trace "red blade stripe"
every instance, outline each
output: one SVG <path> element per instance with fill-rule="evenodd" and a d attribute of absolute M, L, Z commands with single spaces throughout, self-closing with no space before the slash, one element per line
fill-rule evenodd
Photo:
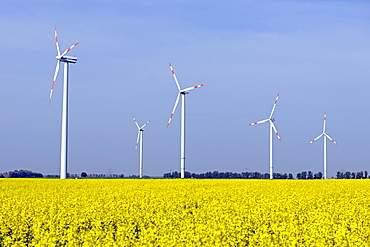
<path fill-rule="evenodd" d="M 198 86 L 193 87 L 196 88 L 201 87 L 205 85 L 203 84 L 202 84 Z"/>

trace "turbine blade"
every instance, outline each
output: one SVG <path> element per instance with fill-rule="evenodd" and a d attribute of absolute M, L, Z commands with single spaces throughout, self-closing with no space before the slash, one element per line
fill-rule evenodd
<path fill-rule="evenodd" d="M 56 47 L 57 48 L 58 56 L 60 56 L 59 42 L 58 39 L 56 27 L 55 25 L 54 33 L 55 33 Z"/>
<path fill-rule="evenodd" d="M 324 133 L 321 134 L 314 139 L 307 144 L 311 144 L 320 138 Z"/>
<path fill-rule="evenodd" d="M 179 83 L 175 74 L 175 71 L 174 71 L 172 66 L 170 62 L 169 64 L 170 68 L 175 81 L 179 91 L 181 90 Z"/>
<path fill-rule="evenodd" d="M 72 49 L 80 43 L 76 43 L 74 44 L 65 50 L 63 54 L 60 56 L 63 57 L 65 55 Z"/>
<path fill-rule="evenodd" d="M 326 111 L 324 114 L 324 118 L 323 129 L 323 133 L 325 133 L 326 127 Z"/>
<path fill-rule="evenodd" d="M 270 120 L 268 119 L 264 119 L 266 120 L 262 120 L 257 122 L 250 123 L 249 125 L 254 125 L 264 123 Z"/>
<path fill-rule="evenodd" d="M 148 121 L 141 127 L 139 128 L 142 129 L 143 129 L 146 125 L 150 123 L 150 121 Z"/>
<path fill-rule="evenodd" d="M 202 85 L 199 85 L 187 88 L 180 91 L 181 92 L 186 92 L 194 89 L 197 88 L 204 86 L 204 84 L 200 84 Z"/>
<path fill-rule="evenodd" d="M 133 116 L 132 118 L 138 129 L 140 129 L 140 128 L 135 118 Z"/>
<path fill-rule="evenodd" d="M 273 115 L 276 105 L 278 101 L 278 99 L 280 95 L 281 94 L 278 94 L 275 101 L 270 115 L 269 119 L 271 119 Z"/>
<path fill-rule="evenodd" d="M 138 130 L 138 133 L 135 147 L 135 152 L 137 150 L 140 136 L 140 130 Z"/>
<path fill-rule="evenodd" d="M 271 120 L 270 121 L 271 125 L 275 132 L 275 134 L 279 141 L 281 141 L 281 139 L 279 135 L 275 126 Z"/>
<path fill-rule="evenodd" d="M 329 134 L 324 133 L 325 136 L 332 142 L 337 145 L 339 144 L 328 135 Z"/>
<path fill-rule="evenodd" d="M 172 111 L 169 119 L 167 124 L 167 128 L 169 126 L 171 121 L 174 114 L 179 101 L 180 96 L 180 92 L 177 97 Z"/>
<path fill-rule="evenodd" d="M 57 62 L 55 71 L 53 79 L 51 88 L 49 96 L 49 107 L 51 102 L 51 101 L 54 88 L 55 83 L 59 69 L 60 61 L 58 60 Z"/>

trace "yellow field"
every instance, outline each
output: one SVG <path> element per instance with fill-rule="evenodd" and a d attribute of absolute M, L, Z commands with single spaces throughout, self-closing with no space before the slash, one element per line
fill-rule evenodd
<path fill-rule="evenodd" d="M 0 179 L 0 246 L 168 246 L 304 246 L 369 246 L 370 238 L 370 180 L 313 180 L 309 181 L 285 180 L 179 180 L 59 180 L 37 179 Z"/>

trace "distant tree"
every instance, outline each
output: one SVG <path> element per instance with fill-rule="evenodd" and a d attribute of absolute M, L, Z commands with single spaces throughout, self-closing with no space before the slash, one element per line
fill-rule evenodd
<path fill-rule="evenodd" d="M 352 178 L 351 177 L 351 174 L 348 170 L 346 173 L 345 171 L 343 178 L 348 179 Z"/>
<path fill-rule="evenodd" d="M 293 175 L 290 173 L 289 172 L 288 179 L 294 179 Z"/>
<path fill-rule="evenodd" d="M 322 179 L 323 175 L 321 172 L 316 173 L 314 175 L 314 179 Z"/>
<path fill-rule="evenodd" d="M 308 173 L 310 173 L 310 170 L 309 172 L 305 171 L 302 172 L 298 173 L 297 174 L 297 179 L 308 179 Z M 312 171 L 311 174 L 312 178 L 313 176 L 312 175 Z"/>
<path fill-rule="evenodd" d="M 288 176 L 285 172 L 284 174 L 280 173 L 273 173 L 273 178 L 276 179 L 287 179 L 288 177 Z"/>
<path fill-rule="evenodd" d="M 361 171 L 356 173 L 356 177 L 354 178 L 358 179 L 362 179 L 364 175 L 363 172 L 364 171 Z"/>
<path fill-rule="evenodd" d="M 165 173 L 163 177 L 166 178 L 180 178 L 180 173 L 176 171 L 168 173 Z"/>
<path fill-rule="evenodd" d="M 365 179 L 368 178 L 368 173 L 365 169 L 364 173 L 364 177 Z"/>
<path fill-rule="evenodd" d="M 356 178 L 356 174 L 357 173 L 353 172 L 351 174 L 351 179 L 355 179 Z"/>
<path fill-rule="evenodd" d="M 344 176 L 343 172 L 338 171 L 336 177 L 338 179 L 343 179 L 344 177 Z"/>
<path fill-rule="evenodd" d="M 6 177 L 2 174 L 0 174 L 0 178 L 4 178 Z"/>
<path fill-rule="evenodd" d="M 85 172 L 81 172 L 81 177 L 87 177 L 87 173 Z"/>
<path fill-rule="evenodd" d="M 308 171 L 307 175 L 307 179 L 313 179 L 313 175 L 311 171 Z"/>
<path fill-rule="evenodd" d="M 205 178 L 209 178 L 207 179 L 212 178 L 212 172 L 206 172 L 205 174 Z"/>

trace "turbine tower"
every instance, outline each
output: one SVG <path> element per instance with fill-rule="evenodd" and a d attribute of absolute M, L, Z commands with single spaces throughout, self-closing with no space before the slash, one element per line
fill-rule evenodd
<path fill-rule="evenodd" d="M 60 52 L 58 38 L 56 28 L 56 26 L 54 31 L 55 35 L 56 44 L 57 52 L 57 57 L 56 55 L 57 62 L 49 97 L 49 107 L 51 101 L 55 83 L 59 71 L 60 63 L 63 62 L 64 64 L 64 77 L 63 92 L 62 115 L 62 120 L 61 143 L 61 150 L 60 179 L 66 179 L 67 175 L 67 160 L 68 126 L 68 75 L 69 63 L 77 63 L 77 57 L 66 56 L 67 53 L 77 45 L 80 43 L 74 44 L 68 48 L 61 54 Z"/>
<path fill-rule="evenodd" d="M 138 145 L 140 140 L 140 154 L 139 173 L 139 177 L 142 178 L 143 176 L 143 131 L 145 130 L 144 127 L 151 121 L 148 121 L 142 126 L 140 128 L 135 118 L 133 117 L 132 117 L 138 129 L 138 134 L 135 149 L 136 152 Z"/>
<path fill-rule="evenodd" d="M 323 132 L 321 134 L 307 144 L 311 144 L 317 140 L 321 137 L 324 136 L 324 155 L 324 162 L 323 160 L 324 166 L 324 179 L 327 179 L 327 165 L 326 144 L 326 140 L 327 138 L 333 143 L 337 145 L 339 144 L 331 138 L 326 131 L 326 112 L 324 113 L 324 117 Z"/>
<path fill-rule="evenodd" d="M 167 124 L 167 128 L 169 126 L 173 116 L 178 104 L 180 96 L 181 96 L 181 118 L 180 145 L 180 162 L 181 178 L 185 178 L 185 95 L 189 93 L 190 90 L 204 86 L 204 84 L 199 85 L 183 89 L 181 89 L 181 88 L 174 71 L 172 67 L 171 63 L 169 63 L 170 68 L 175 81 L 178 89 L 178 95 L 175 102 L 174 106 Z"/>
<path fill-rule="evenodd" d="M 254 125 L 263 123 L 268 122 L 270 122 L 270 162 L 270 179 L 273 179 L 273 136 L 273 131 L 274 131 L 279 141 L 281 141 L 281 139 L 273 122 L 276 121 L 272 117 L 280 94 L 278 94 L 274 103 L 272 110 L 268 119 L 263 120 L 249 124 L 250 125 Z"/>

